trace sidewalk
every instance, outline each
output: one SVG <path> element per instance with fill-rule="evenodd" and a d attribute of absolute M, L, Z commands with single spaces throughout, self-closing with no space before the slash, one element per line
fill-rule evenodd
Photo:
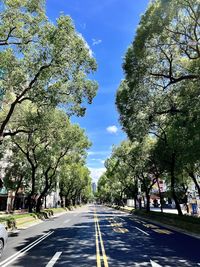
<path fill-rule="evenodd" d="M 177 214 L 178 214 L 178 213 L 177 209 L 173 208 L 164 208 L 163 211 L 164 213 Z M 162 209 L 158 208 L 151 207 L 150 210 L 153 211 L 157 212 L 161 212 L 161 210 Z M 184 210 L 182 210 L 183 214 L 186 214 L 186 211 Z"/>

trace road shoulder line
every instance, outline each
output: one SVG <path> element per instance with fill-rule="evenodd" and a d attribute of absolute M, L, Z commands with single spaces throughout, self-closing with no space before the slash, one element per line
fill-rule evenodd
<path fill-rule="evenodd" d="M 32 248 L 34 247 L 48 237 L 55 232 L 53 231 L 51 231 L 46 234 L 45 234 L 34 241 L 28 245 L 23 248 L 19 251 L 14 254 L 0 263 L 0 266 L 3 267 L 9 266 L 9 264 L 13 262 L 17 259 L 22 256 L 28 251 Z"/>

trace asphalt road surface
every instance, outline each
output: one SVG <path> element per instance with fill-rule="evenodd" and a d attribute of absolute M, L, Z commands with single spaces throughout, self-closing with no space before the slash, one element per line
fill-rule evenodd
<path fill-rule="evenodd" d="M 7 246 L 0 263 L 1 267 L 27 266 L 28 267 L 50 267 L 54 266 L 73 267 L 100 267 L 147 266 L 151 267 L 192 266 L 200 266 L 200 239 L 188 236 L 142 220 L 125 213 L 107 207 L 90 205 L 83 207 L 47 221 L 18 232 L 9 237 Z"/>

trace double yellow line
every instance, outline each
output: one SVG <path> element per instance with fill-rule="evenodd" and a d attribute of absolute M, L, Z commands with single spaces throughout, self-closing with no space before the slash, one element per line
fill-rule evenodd
<path fill-rule="evenodd" d="M 104 246 L 101 232 L 97 215 L 96 210 L 94 212 L 95 231 L 96 247 L 96 253 L 97 267 L 101 267 L 102 266 L 101 263 L 102 262 L 101 259 L 103 259 L 103 261 L 104 267 L 108 267 L 108 263 L 106 254 Z M 101 253 L 102 251 L 102 255 L 101 257 Z M 100 250 L 101 247 L 101 252 Z"/>

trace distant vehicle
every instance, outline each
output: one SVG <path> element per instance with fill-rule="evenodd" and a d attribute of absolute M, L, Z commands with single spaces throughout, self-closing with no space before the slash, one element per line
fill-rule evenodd
<path fill-rule="evenodd" d="M 0 224 L 0 258 L 1 258 L 3 251 L 4 248 L 7 242 L 8 234 L 6 229 L 4 225 L 2 224 Z"/>

